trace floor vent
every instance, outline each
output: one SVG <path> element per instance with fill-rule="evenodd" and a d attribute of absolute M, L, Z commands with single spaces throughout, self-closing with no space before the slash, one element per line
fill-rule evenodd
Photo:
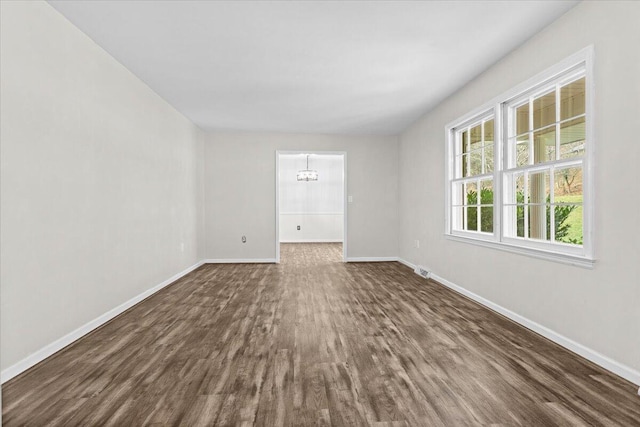
<path fill-rule="evenodd" d="M 417 274 L 422 277 L 426 279 L 428 279 L 431 275 L 430 270 L 429 272 L 426 268 L 419 266 L 417 266 L 414 271 Z"/>

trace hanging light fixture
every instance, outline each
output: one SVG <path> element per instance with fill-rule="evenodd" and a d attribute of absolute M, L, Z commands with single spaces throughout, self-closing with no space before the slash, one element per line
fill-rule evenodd
<path fill-rule="evenodd" d="M 309 155 L 307 155 L 306 169 L 298 171 L 297 176 L 297 180 L 300 181 L 317 181 L 318 179 L 318 172 L 315 170 L 310 170 L 309 167 Z"/>

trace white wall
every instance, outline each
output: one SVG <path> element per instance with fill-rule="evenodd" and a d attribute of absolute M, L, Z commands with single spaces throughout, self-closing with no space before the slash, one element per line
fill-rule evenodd
<path fill-rule="evenodd" d="M 344 159 L 342 155 L 313 154 L 309 156 L 309 168 L 318 172 L 319 176 L 318 181 L 297 181 L 297 172 L 307 168 L 307 156 L 303 154 L 281 154 L 279 161 L 279 180 L 280 216 L 279 233 L 281 242 L 343 242 L 344 206 L 344 187 L 343 183 Z"/>
<path fill-rule="evenodd" d="M 279 225 L 280 242 L 285 243 L 337 242 L 343 242 L 344 216 L 340 213 L 281 213 Z"/>
<path fill-rule="evenodd" d="M 352 136 L 230 132 L 230 133 L 208 133 L 205 145 L 205 236 L 206 240 L 205 259 L 256 259 L 275 260 L 276 229 L 275 204 L 275 188 L 276 184 L 275 157 L 276 150 L 305 151 L 347 151 L 347 178 L 348 194 L 353 196 L 353 203 L 348 204 L 347 245 L 347 257 L 397 257 L 398 205 L 397 201 L 398 153 L 397 138 L 382 136 Z M 241 235 L 247 236 L 247 243 L 241 243 Z"/>
<path fill-rule="evenodd" d="M 636 371 L 640 371 L 640 231 L 637 217 L 640 210 L 640 198 L 635 196 L 640 145 L 637 140 L 640 106 L 640 2 L 583 2 L 426 115 L 401 135 L 400 150 L 400 255 L 405 260 L 431 268 L 439 275 L 481 296 L 559 333 Z M 585 269 L 447 240 L 444 236 L 444 164 L 444 128 L 446 124 L 590 44 L 595 44 L 595 86 L 596 201 L 595 244 L 597 262 L 593 270 Z M 414 238 L 424 242 L 419 249 L 413 247 Z"/>
<path fill-rule="evenodd" d="M 45 2 L 6 2 L 1 3 L 1 233 L 1 276 L 2 370 L 10 367 L 29 355 L 137 295 L 199 261 L 197 239 L 202 221 L 202 171 L 198 171 L 203 148 L 203 134 L 192 124 Z"/>

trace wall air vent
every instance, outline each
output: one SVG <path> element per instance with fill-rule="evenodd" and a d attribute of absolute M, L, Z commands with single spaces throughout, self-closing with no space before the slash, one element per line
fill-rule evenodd
<path fill-rule="evenodd" d="M 425 268 L 421 266 L 417 266 L 414 271 L 417 274 L 422 277 L 426 279 L 430 278 L 431 274 L 432 273 Z"/>

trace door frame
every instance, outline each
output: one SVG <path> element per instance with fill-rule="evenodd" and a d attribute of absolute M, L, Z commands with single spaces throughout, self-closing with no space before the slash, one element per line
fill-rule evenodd
<path fill-rule="evenodd" d="M 343 244 L 343 262 L 347 262 L 347 226 L 348 210 L 347 179 L 347 152 L 345 151 L 300 150 L 276 150 L 275 155 L 275 184 L 276 188 L 275 195 L 275 256 L 276 263 L 280 263 L 280 246 L 279 231 L 280 209 L 280 202 L 279 198 L 280 192 L 279 184 L 280 160 L 280 155 L 295 155 L 308 154 L 312 155 L 316 154 L 321 155 L 337 155 L 343 157 Z"/>

